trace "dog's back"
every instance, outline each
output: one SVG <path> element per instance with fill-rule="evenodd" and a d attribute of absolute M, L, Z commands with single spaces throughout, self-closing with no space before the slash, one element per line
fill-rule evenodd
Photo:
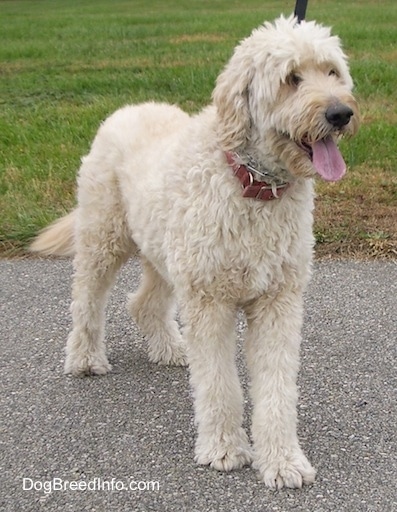
<path fill-rule="evenodd" d="M 135 155 L 138 161 L 140 152 L 147 152 L 148 146 L 156 147 L 165 139 L 182 128 L 190 120 L 190 116 L 176 106 L 160 103 L 150 102 L 138 105 L 128 105 L 118 110 L 110 116 L 102 123 L 92 144 L 91 151 L 87 156 L 83 157 L 78 179 L 80 187 L 82 181 L 87 184 L 91 180 L 97 184 L 102 181 L 101 172 L 103 176 L 105 188 L 101 190 L 106 198 L 106 186 L 119 180 L 116 175 L 117 169 L 123 166 L 125 161 Z M 30 251 L 46 256 L 72 256 L 75 251 L 74 232 L 77 219 L 77 210 L 74 210 L 67 215 L 57 220 L 42 230 L 29 247 Z M 145 172 L 145 168 L 141 167 L 136 170 L 141 174 Z M 106 177 L 113 175 L 109 182 Z"/>

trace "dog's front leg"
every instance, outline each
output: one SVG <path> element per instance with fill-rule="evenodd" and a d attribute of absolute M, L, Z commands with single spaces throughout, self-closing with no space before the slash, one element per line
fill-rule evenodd
<path fill-rule="evenodd" d="M 197 463 L 210 466 L 218 470 L 226 471 L 239 468 L 251 462 L 251 450 L 246 433 L 242 428 L 243 400 L 235 362 L 236 341 L 235 336 L 235 307 L 219 303 L 214 298 L 203 297 L 183 300 L 182 314 L 184 322 L 191 382 L 194 394 L 195 418 L 198 430 L 198 435 L 195 451 L 195 459 Z"/>
<path fill-rule="evenodd" d="M 315 472 L 300 448 L 297 436 L 297 377 L 299 362 L 300 335 L 303 313 L 301 292 L 290 289 L 271 297 L 263 297 L 246 308 L 248 324 L 247 347 L 247 360 L 252 382 L 251 392 L 254 406 L 252 422 L 252 433 L 254 444 L 254 467 L 258 469 L 264 481 L 269 487 L 278 489 L 284 487 L 299 488 L 314 481 Z"/>

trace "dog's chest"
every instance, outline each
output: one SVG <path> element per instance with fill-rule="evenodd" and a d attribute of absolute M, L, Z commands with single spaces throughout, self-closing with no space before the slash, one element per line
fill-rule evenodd
<path fill-rule="evenodd" d="M 312 248 L 311 215 L 310 209 L 299 213 L 292 208 L 283 210 L 275 208 L 266 211 L 258 206 L 248 211 L 225 211 L 215 217 L 208 210 L 197 218 L 194 224 L 188 217 L 180 223 L 180 233 L 173 232 L 173 238 L 167 241 L 168 250 L 173 253 L 168 255 L 168 270 L 172 274 L 171 279 L 196 290 L 205 290 L 212 295 L 222 298 L 226 297 L 240 303 L 254 299 L 272 288 L 277 287 L 286 280 L 285 268 L 305 266 L 310 259 Z"/>
<path fill-rule="evenodd" d="M 283 262 L 276 247 L 269 248 L 253 240 L 247 240 L 247 246 L 237 243 L 226 243 L 220 251 L 217 247 L 207 247 L 201 257 L 195 258 L 196 270 L 191 273 L 191 281 L 197 289 L 207 289 L 213 296 L 226 297 L 241 302 L 250 300 L 262 294 L 272 286 L 282 280 L 282 274 Z"/>

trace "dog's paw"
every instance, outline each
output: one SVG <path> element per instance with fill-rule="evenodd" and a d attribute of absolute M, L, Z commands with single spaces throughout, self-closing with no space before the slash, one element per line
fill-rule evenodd
<path fill-rule="evenodd" d="M 196 443 L 195 458 L 195 462 L 201 465 L 207 465 L 219 471 L 229 471 L 235 469 L 239 469 L 246 465 L 252 464 L 252 450 L 245 432 L 243 429 L 239 429 L 238 433 L 230 435 L 228 434 L 220 436 L 220 439 L 216 438 L 210 439 L 204 439 L 202 435 Z"/>
<path fill-rule="evenodd" d="M 77 377 L 99 375 L 103 375 L 111 371 L 112 368 L 105 355 L 93 355 L 91 354 L 82 356 L 78 356 L 75 354 L 68 354 L 65 361 L 64 372 L 65 374 L 69 374 Z"/>
<path fill-rule="evenodd" d="M 148 354 L 149 359 L 152 363 L 156 363 L 162 365 L 185 366 L 187 365 L 187 359 L 186 354 L 185 347 L 183 343 L 167 343 L 169 344 L 161 343 L 155 345 L 152 341 L 149 345 Z"/>
<path fill-rule="evenodd" d="M 293 488 L 300 488 L 305 484 L 312 484 L 315 479 L 316 471 L 311 465 L 301 450 L 298 449 L 284 456 L 280 456 L 275 458 L 270 457 L 266 459 L 258 458 L 254 461 L 253 467 L 258 470 L 262 479 L 268 487 L 278 490 L 284 487 Z"/>

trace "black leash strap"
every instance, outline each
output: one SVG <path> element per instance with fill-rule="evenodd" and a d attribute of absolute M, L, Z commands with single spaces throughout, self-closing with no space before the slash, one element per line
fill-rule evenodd
<path fill-rule="evenodd" d="M 298 23 L 305 19 L 306 10 L 307 6 L 308 0 L 296 0 L 295 10 L 294 13 L 295 17 L 297 17 Z"/>

